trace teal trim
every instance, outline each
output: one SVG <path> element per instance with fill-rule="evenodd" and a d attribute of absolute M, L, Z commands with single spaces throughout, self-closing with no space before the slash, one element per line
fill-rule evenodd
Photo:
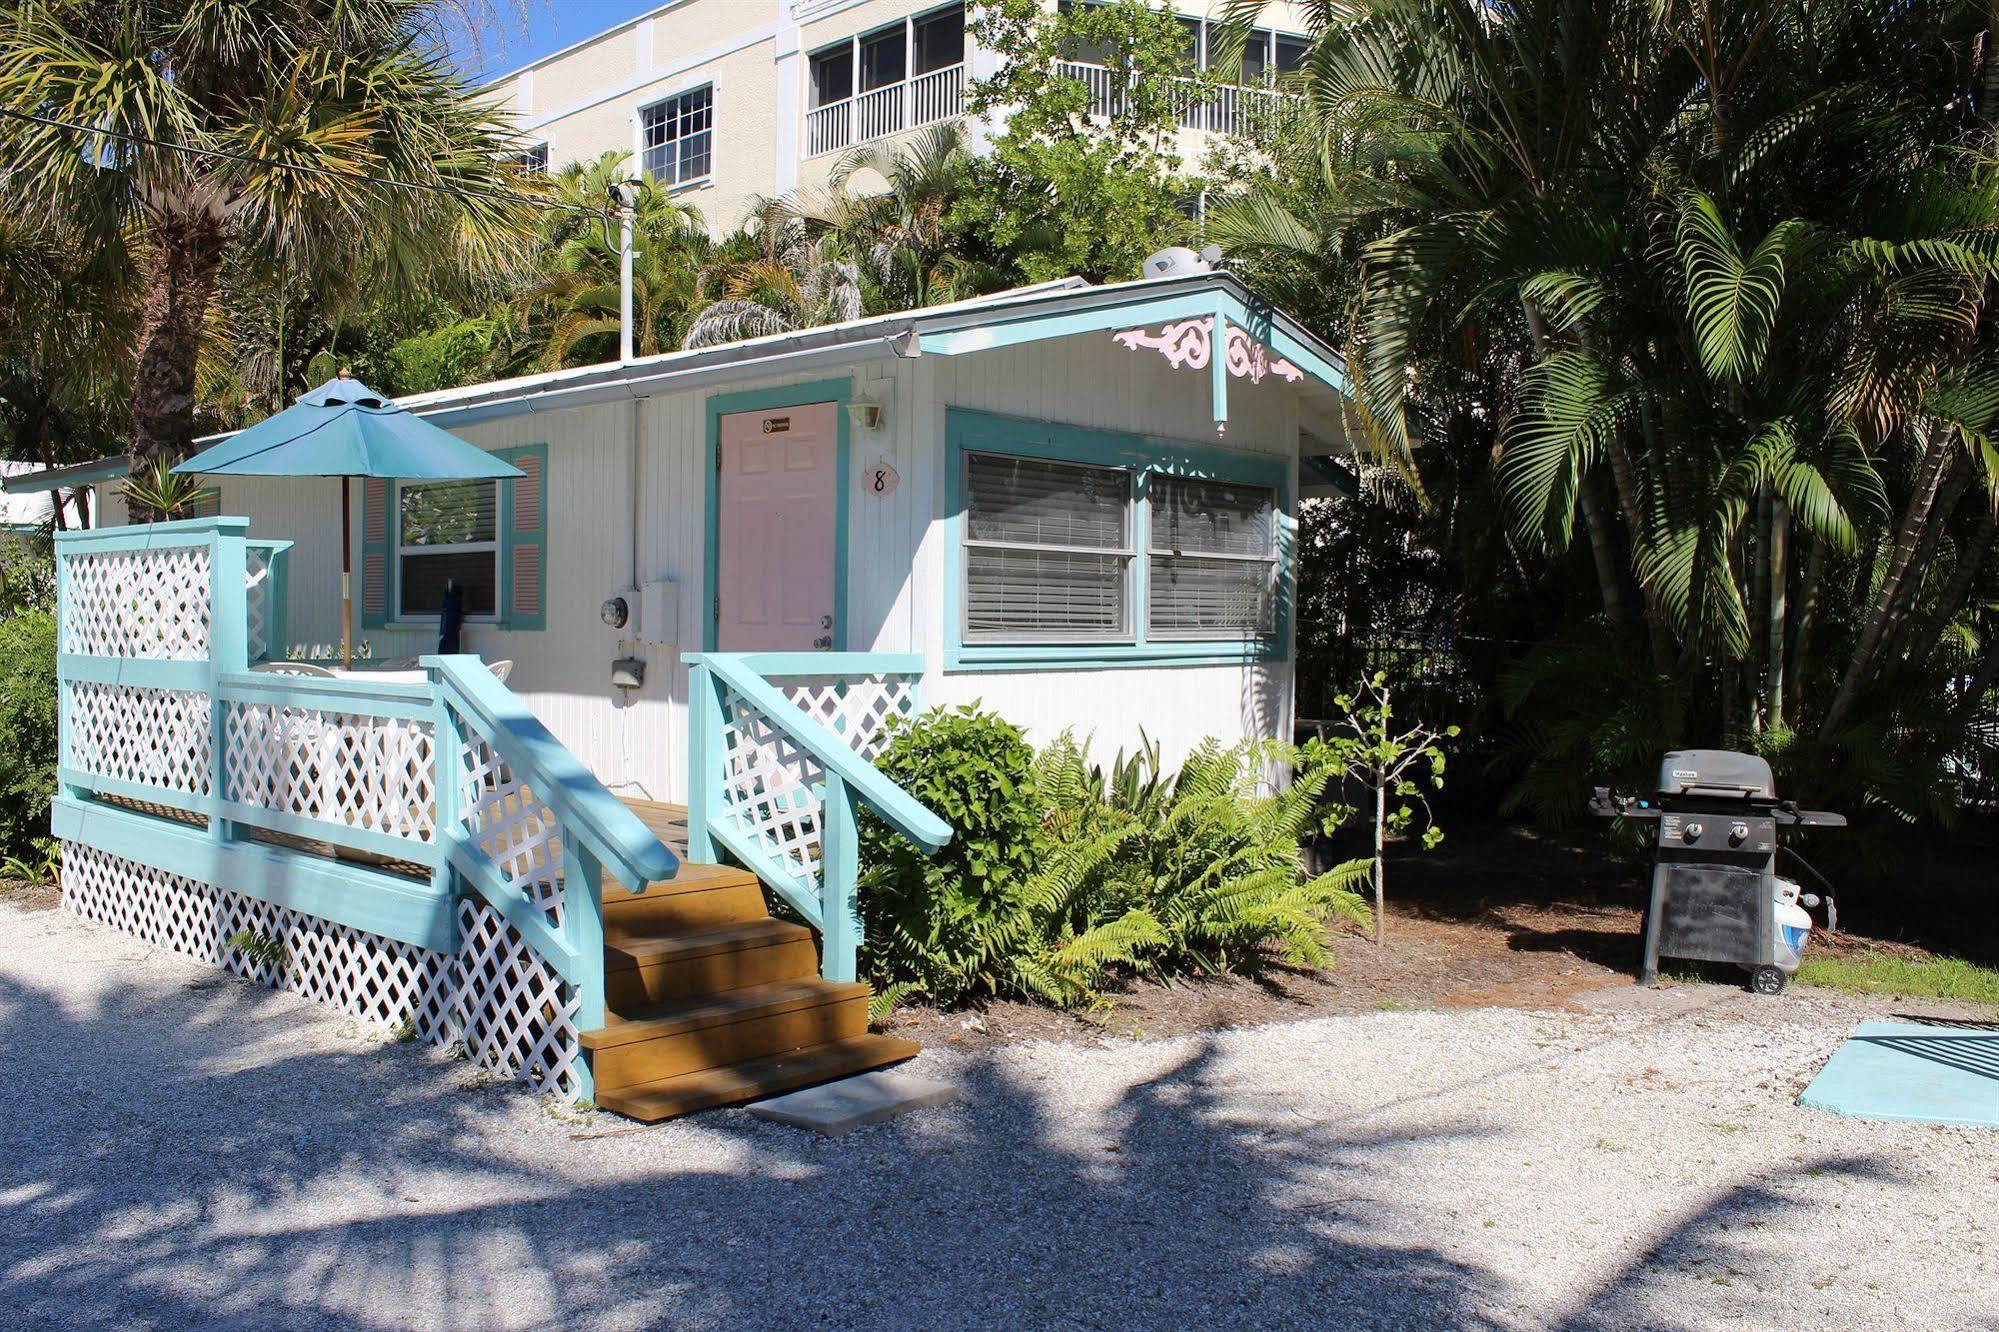
<path fill-rule="evenodd" d="M 255 672 L 225 675 L 216 684 L 224 700 L 360 714 L 443 724 L 444 719 L 434 689 L 430 684 L 374 682 L 363 679 L 323 679 L 278 672 Z"/>
<path fill-rule="evenodd" d="M 287 639 L 289 554 L 295 543 L 288 540 L 250 540 L 247 545 L 264 551 L 269 568 L 265 590 L 265 646 L 260 661 L 280 659 Z"/>
<path fill-rule="evenodd" d="M 721 698 L 708 665 L 697 656 L 689 659 L 690 673 L 688 762 L 689 860 L 700 865 L 717 863 L 711 830 L 719 810 L 710 810 L 710 785 L 720 781 L 723 770 L 723 732 L 726 722 Z"/>
<path fill-rule="evenodd" d="M 823 898 L 812 895 L 805 885 L 771 859 L 756 842 L 727 820 L 718 820 L 712 826 L 712 836 L 736 860 L 772 889 L 815 930 L 823 929 Z M 827 880 L 822 879 L 821 893 L 825 894 Z"/>
<path fill-rule="evenodd" d="M 1226 327 L 1231 303 L 1225 292 L 1216 294 L 1210 327 L 1211 342 L 1209 357 L 1209 367 L 1212 417 L 1218 433 L 1225 432 L 1229 416 L 1229 380 Z"/>
<path fill-rule="evenodd" d="M 562 822 L 567 847 L 583 847 L 630 889 L 639 892 L 648 883 L 672 879 L 680 862 L 623 803 L 613 796 L 475 656 L 429 656 L 420 659 L 433 675 L 445 705 L 479 733 L 525 776 L 535 793 Z"/>
<path fill-rule="evenodd" d="M 504 499 L 500 515 L 500 574 L 496 609 L 499 628 L 522 631 L 538 631 L 546 628 L 550 586 L 549 511 L 549 448 L 545 442 L 530 445 L 495 451 L 495 456 L 518 467 L 522 458 L 534 458 L 538 464 L 532 476 L 537 489 L 539 524 L 522 533 L 515 524 L 520 487 L 527 481 L 525 477 L 504 481 Z M 515 609 L 515 552 L 526 546 L 540 549 L 540 589 L 538 614 L 521 614 Z"/>
<path fill-rule="evenodd" d="M 183 661 L 139 658 L 86 656 L 59 652 L 57 659 L 58 675 L 66 681 L 111 684 L 166 690 L 207 690 L 213 682 L 213 674 L 205 660 Z"/>
<path fill-rule="evenodd" d="M 828 783 L 821 812 L 822 851 L 820 877 L 823 892 L 821 918 L 822 948 L 822 973 L 827 981 L 848 984 L 858 979 L 858 953 L 863 934 L 855 891 L 835 891 L 836 885 L 857 884 L 859 875 L 859 831 L 851 789 L 844 781 Z"/>
<path fill-rule="evenodd" d="M 606 1020 L 605 939 L 602 899 L 602 868 L 586 849 L 579 846 L 569 853 L 562 889 L 564 908 L 564 932 L 574 960 L 568 977 L 577 996 L 576 1026 L 579 1031 L 601 1030 Z M 578 1082 L 578 1100 L 594 1102 L 594 1072 L 591 1052 L 582 1049 L 574 1065 Z"/>
<path fill-rule="evenodd" d="M 921 675 L 924 669 L 924 657 L 919 653 L 866 652 L 798 652 L 794 653 L 747 653 L 730 655 L 743 667 L 767 678 L 821 676 Z"/>
<path fill-rule="evenodd" d="M 1266 664 L 1288 660 L 1296 559 L 1293 472 L 1288 458 L 952 408 L 946 410 L 945 487 L 944 667 L 947 671 L 992 668 L 1026 671 L 1093 670 L 1137 667 Z M 1132 515 L 1131 638 L 1123 641 L 1025 644 L 964 643 L 964 456 L 981 452 L 1129 469 L 1138 477 Z M 1268 485 L 1278 493 L 1278 602 L 1274 632 L 1268 638 L 1208 640 L 1147 640 L 1146 631 L 1149 583 L 1150 473 Z"/>
<path fill-rule="evenodd" d="M 100 774 L 70 765 L 66 761 L 57 767 L 58 784 L 78 792 L 89 792 L 169 807 L 206 815 L 213 803 L 212 799 L 182 790 Z"/>
<path fill-rule="evenodd" d="M 201 829 L 60 794 L 52 804 L 51 827 L 59 839 L 96 847 L 120 858 L 349 927 L 443 953 L 457 952 L 456 905 L 432 886 L 346 862 L 307 856 L 253 842 L 215 841 Z"/>
<path fill-rule="evenodd" d="M 177 520 L 157 523 L 59 532 L 54 535 L 55 544 L 66 553 L 75 554 L 146 550 L 207 545 L 211 534 L 224 533 L 240 536 L 248 530 L 249 518 L 221 516 Z"/>
<path fill-rule="evenodd" d="M 706 402 L 706 470 L 704 490 L 703 652 L 716 651 L 719 541 L 720 419 L 725 415 L 799 407 L 823 403 L 835 404 L 837 441 L 836 456 L 837 481 L 833 649 L 843 652 L 848 641 L 849 531 L 852 480 L 850 419 L 846 407 L 853 394 L 849 377 L 802 384 L 713 395 Z"/>
<path fill-rule="evenodd" d="M 409 862 L 434 870 L 445 862 L 444 850 L 438 845 L 372 830 L 232 801 L 224 801 L 217 806 L 221 817 L 235 823 Z"/>
<path fill-rule="evenodd" d="M 925 354 L 960 355 L 1053 338 L 1124 329 L 1203 316 L 1217 316 L 1231 322 L 1332 391 L 1348 396 L 1351 387 L 1344 367 L 1331 355 L 1293 333 L 1268 304 L 1248 301 L 1228 290 L 1197 290 L 1121 304 L 1108 304 L 1062 314 L 996 312 L 995 321 L 978 327 L 921 334 L 920 347 Z M 1225 357 L 1212 356 L 1210 373 L 1217 381 L 1226 379 Z M 1216 388 L 1217 423 L 1226 421 L 1226 388 Z"/>

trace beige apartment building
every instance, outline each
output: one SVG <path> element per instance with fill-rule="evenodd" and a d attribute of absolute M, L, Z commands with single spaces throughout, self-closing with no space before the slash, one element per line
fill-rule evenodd
<path fill-rule="evenodd" d="M 491 81 L 487 86 L 517 118 L 533 163 L 546 166 L 594 158 L 608 149 L 626 149 L 644 174 L 702 212 L 717 233 L 733 229 L 756 199 L 823 185 L 839 157 L 857 145 L 904 137 L 929 125 L 962 117 L 967 82 L 993 73 L 995 54 L 977 47 L 966 27 L 966 4 L 921 0 L 669 0 L 642 15 Z M 1277 76 L 1296 68 L 1306 49 L 1303 20 L 1292 5 L 1273 4 L 1246 53 L 1238 86 L 1182 110 L 1184 149 L 1194 149 L 1205 135 L 1234 130 L 1277 98 Z M 1221 0 L 1170 0 L 1187 29 L 1190 60 L 1204 66 Z M 1099 54 L 1078 50 L 1062 71 L 1085 80 L 1102 105 L 1116 94 Z M 971 125 L 975 148 L 983 127 Z"/>

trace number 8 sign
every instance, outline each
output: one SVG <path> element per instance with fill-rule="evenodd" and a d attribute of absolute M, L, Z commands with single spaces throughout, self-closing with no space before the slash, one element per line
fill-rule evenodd
<path fill-rule="evenodd" d="M 867 492 L 877 497 L 885 497 L 893 493 L 899 484 L 899 472 L 887 459 L 880 459 L 867 468 L 864 483 Z"/>

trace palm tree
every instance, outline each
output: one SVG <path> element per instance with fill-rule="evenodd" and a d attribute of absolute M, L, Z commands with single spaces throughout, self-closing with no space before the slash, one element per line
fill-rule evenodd
<path fill-rule="evenodd" d="M 1627 691 L 1658 700 L 1661 740 L 1747 738 L 1808 723 L 1822 739 L 1885 720 L 1909 696 L 1897 677 L 1986 638 L 1978 589 L 1994 590 L 1987 528 L 1999 458 L 1989 445 L 1999 401 L 1988 303 L 1999 265 L 1999 174 L 1990 157 L 1999 109 L 1984 82 L 1959 78 L 1989 44 L 1980 15 L 1941 4 L 1855 0 L 1803 10 L 1771 0 L 1728 6 L 1525 0 L 1500 12 L 1476 0 L 1378 0 L 1362 8 L 1323 0 L 1320 33 L 1300 80 L 1309 104 L 1306 188 L 1273 173 L 1217 212 L 1211 230 L 1245 260 L 1308 274 L 1357 269 L 1358 289 L 1342 320 L 1356 382 L 1355 426 L 1398 467 L 1416 498 L 1494 486 L 1514 548 L 1559 563 L 1575 543 L 1586 546 L 1604 622 L 1641 643 L 1650 674 Z M 1938 663 L 1927 697 L 1957 697 L 1966 671 L 1960 656 Z M 1969 574 L 1939 557 L 1972 558 Z M 1238 22 L 1261 5 L 1238 0 Z"/>
<path fill-rule="evenodd" d="M 555 201 L 569 208 L 552 214 L 535 265 L 541 276 L 517 299 L 517 310 L 538 335 L 538 358 L 543 369 L 602 359 L 615 344 L 620 324 L 620 226 L 608 203 L 612 187 L 625 179 L 629 154 L 610 150 L 589 164 L 571 163 L 552 180 Z M 679 344 L 698 301 L 698 282 L 710 245 L 700 212 L 648 187 L 639 194 L 634 225 L 634 346 L 639 355 L 652 355 Z"/>
<path fill-rule="evenodd" d="M 494 107 L 477 99 L 435 43 L 450 0 L 38 0 L 0 18 L 0 110 L 10 114 L 6 203 L 35 216 L 71 221 L 98 239 L 133 230 L 142 256 L 131 414 L 131 451 L 136 465 L 183 447 L 195 429 L 196 367 L 225 259 L 235 246 L 260 246 L 304 281 L 343 271 L 400 287 L 442 262 L 498 263 L 528 230 L 526 212 L 512 199 L 521 184 L 503 163 L 512 138 Z"/>
<path fill-rule="evenodd" d="M 837 235 L 845 252 L 854 255 L 870 288 L 869 308 L 879 310 L 909 309 L 943 302 L 1004 284 L 998 269 L 964 258 L 948 219 L 951 208 L 966 189 L 973 160 L 963 125 L 954 121 L 934 125 L 905 143 L 877 142 L 852 149 L 835 164 L 825 190 L 787 197 L 784 204 L 815 233 Z M 880 190 L 861 188 L 871 175 L 883 183 Z"/>
<path fill-rule="evenodd" d="M 721 255 L 703 271 L 701 289 L 713 297 L 694 317 L 682 345 L 697 348 L 856 319 L 864 312 L 861 266 L 843 253 L 836 235 L 812 235 L 786 202 L 765 200 L 753 208 L 748 225 L 720 245 Z"/>

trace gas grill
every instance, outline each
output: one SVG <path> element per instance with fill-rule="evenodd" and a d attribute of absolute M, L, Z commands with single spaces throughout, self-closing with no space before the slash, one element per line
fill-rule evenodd
<path fill-rule="evenodd" d="M 1770 995 L 1780 992 L 1795 969 L 1804 931 L 1785 927 L 1780 915 L 1800 915 L 1796 904 L 1817 905 L 1817 898 L 1799 896 L 1797 885 L 1775 874 L 1779 827 L 1846 826 L 1842 814 L 1799 809 L 1795 802 L 1777 799 L 1770 767 L 1761 757 L 1732 751 L 1698 749 L 1669 752 L 1661 761 L 1656 795 L 1640 798 L 1597 788 L 1591 807 L 1601 817 L 1656 820 L 1655 852 L 1640 984 L 1656 983 L 1659 957 L 1738 964 L 1750 969 L 1752 990 Z"/>

